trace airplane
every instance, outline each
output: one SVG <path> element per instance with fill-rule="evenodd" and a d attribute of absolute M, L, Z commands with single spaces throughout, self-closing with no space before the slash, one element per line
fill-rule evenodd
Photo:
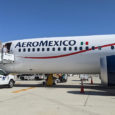
<path fill-rule="evenodd" d="M 115 35 L 113 34 L 111 35 L 99 35 L 81 36 L 61 37 L 37 38 L 20 40 L 16 40 L 3 43 L 3 45 L 7 45 L 8 53 L 14 55 L 14 59 L 12 63 L 3 63 L 1 60 L 0 68 L 10 73 L 31 73 L 29 74 L 36 73 L 74 73 L 72 74 L 76 73 L 81 74 L 79 73 L 90 74 L 99 74 L 100 72 L 100 57 L 105 56 L 115 55 Z M 4 52 L 2 55 L 5 54 Z"/>

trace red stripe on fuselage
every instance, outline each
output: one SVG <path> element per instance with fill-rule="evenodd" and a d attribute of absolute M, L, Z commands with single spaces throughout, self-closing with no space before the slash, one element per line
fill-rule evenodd
<path fill-rule="evenodd" d="M 82 50 L 80 51 L 67 54 L 60 55 L 56 56 L 52 56 L 42 57 L 22 57 L 24 58 L 37 59 L 46 59 L 59 58 L 73 55 L 78 54 L 85 52 L 90 51 L 93 49 L 91 48 L 87 50 Z M 111 44 L 109 44 L 101 46 L 101 48 L 107 47 L 115 45 L 115 43 Z M 95 47 L 95 49 L 98 49 L 99 45 L 98 47 Z"/>

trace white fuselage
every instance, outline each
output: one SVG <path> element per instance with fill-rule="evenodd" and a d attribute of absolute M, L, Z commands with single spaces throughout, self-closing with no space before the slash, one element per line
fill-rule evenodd
<path fill-rule="evenodd" d="M 115 55 L 115 48 L 114 50 L 115 44 L 115 35 L 95 35 L 93 36 L 87 36 L 63 37 L 45 38 L 29 39 L 12 41 L 11 49 L 15 56 L 15 60 L 13 64 L 7 64 L 1 65 L 2 68 L 9 72 L 18 73 L 100 73 L 100 57 L 104 56 Z M 79 48 L 82 47 L 82 49 Z"/>

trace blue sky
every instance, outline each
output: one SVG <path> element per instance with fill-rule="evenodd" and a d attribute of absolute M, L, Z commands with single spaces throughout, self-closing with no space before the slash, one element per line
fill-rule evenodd
<path fill-rule="evenodd" d="M 88 35 L 109 34 L 115 34 L 115 0 L 0 0 L 0 40 L 4 42 L 5 41 L 7 41 L 19 39 L 32 38 L 62 36 L 75 36 Z"/>

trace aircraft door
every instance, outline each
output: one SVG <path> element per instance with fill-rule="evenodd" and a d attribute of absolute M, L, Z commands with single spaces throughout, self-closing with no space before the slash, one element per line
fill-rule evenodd
<path fill-rule="evenodd" d="M 10 42 L 11 43 L 6 43 L 5 45 L 7 49 L 8 54 L 9 53 L 13 52 L 11 51 L 11 47 L 12 43 Z"/>

